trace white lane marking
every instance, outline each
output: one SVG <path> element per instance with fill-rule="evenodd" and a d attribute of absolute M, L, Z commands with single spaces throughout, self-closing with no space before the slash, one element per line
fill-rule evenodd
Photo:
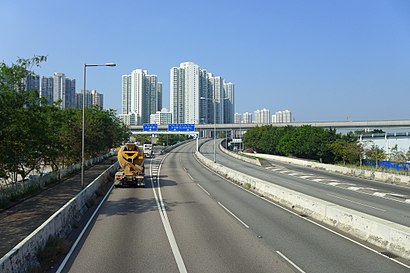
<path fill-rule="evenodd" d="M 407 203 L 410 203 L 410 199 L 407 199 L 403 202 Z"/>
<path fill-rule="evenodd" d="M 194 179 L 187 171 L 187 174 L 192 181 L 194 181 Z"/>
<path fill-rule="evenodd" d="M 357 191 L 363 188 L 359 187 L 348 187 L 347 189 L 355 191 Z"/>
<path fill-rule="evenodd" d="M 287 175 L 294 176 L 300 175 L 300 173 L 290 173 Z"/>
<path fill-rule="evenodd" d="M 81 232 L 75 241 L 67 255 L 66 255 L 64 259 L 57 270 L 56 273 L 60 273 L 63 270 L 71 256 L 76 248 L 78 244 L 82 238 L 84 234 L 88 228 L 91 222 L 92 221 L 93 221 L 95 216 L 99 211 L 100 208 L 105 201 L 108 197 L 108 196 L 111 192 L 114 186 L 115 185 L 112 185 L 104 197 L 104 198 L 102 201 L 98 206 L 90 218 Z"/>
<path fill-rule="evenodd" d="M 157 183 L 158 197 L 155 188 L 151 174 L 151 183 L 154 195 L 160 216 L 162 222 L 169 242 L 176 262 L 178 269 L 180 273 L 187 273 L 187 271 L 182 257 L 180 252 L 175 238 L 168 218 L 162 196 L 161 192 L 159 176 L 160 171 L 162 164 L 164 160 L 168 154 L 161 160 L 161 163 L 159 164 L 157 180 L 159 182 Z"/>
<path fill-rule="evenodd" d="M 328 185 L 335 186 L 339 185 L 340 184 L 342 183 L 332 182 L 330 183 L 328 183 Z"/>
<path fill-rule="evenodd" d="M 305 175 L 303 176 L 298 177 L 300 178 L 307 179 L 312 177 L 314 177 L 309 175 Z"/>
<path fill-rule="evenodd" d="M 373 209 L 385 212 L 387 210 L 385 210 L 375 207 L 362 203 L 351 200 L 346 198 L 340 197 L 336 195 L 331 194 L 327 194 L 328 196 L 332 196 L 332 197 L 347 201 L 349 201 L 349 202 L 357 204 L 371 208 L 373 208 Z"/>
<path fill-rule="evenodd" d="M 210 193 L 206 190 L 198 183 L 197 182 L 198 187 L 202 189 L 209 197 L 210 195 Z"/>
<path fill-rule="evenodd" d="M 219 201 L 218 204 L 230 214 L 236 219 L 243 225 L 247 228 L 249 229 L 249 226 L 245 223 L 238 217 L 227 208 L 222 204 Z"/>
<path fill-rule="evenodd" d="M 279 251 L 276 251 L 276 253 L 277 253 L 290 264 L 296 269 L 300 272 L 303 273 L 307 273 L 304 271 L 292 261 Z"/>
<path fill-rule="evenodd" d="M 324 179 L 318 178 L 319 179 L 314 179 L 311 181 L 320 182 L 326 180 Z"/>
<path fill-rule="evenodd" d="M 390 195 L 395 197 L 404 198 L 407 196 L 405 195 L 394 193 L 387 193 Z"/>
<path fill-rule="evenodd" d="M 386 193 L 378 192 L 376 192 L 372 194 L 375 196 L 384 197 L 386 196 Z"/>

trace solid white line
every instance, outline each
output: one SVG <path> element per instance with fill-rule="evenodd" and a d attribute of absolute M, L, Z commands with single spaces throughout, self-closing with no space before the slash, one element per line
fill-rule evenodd
<path fill-rule="evenodd" d="M 357 202 L 346 198 L 340 197 L 336 195 L 330 194 L 326 194 L 335 198 L 336 198 L 347 201 L 357 204 L 371 208 L 373 208 L 373 209 L 385 212 L 386 210 L 381 209 L 376 207 L 370 206 L 363 203 Z"/>
<path fill-rule="evenodd" d="M 307 273 L 304 271 L 292 261 L 279 251 L 276 251 L 276 253 L 277 253 L 290 264 L 296 269 L 300 272 L 303 273 Z"/>
<path fill-rule="evenodd" d="M 161 160 L 159 165 L 157 178 L 157 182 L 158 197 L 155 189 L 153 180 L 151 175 L 151 183 L 154 195 L 159 212 L 160 216 L 162 222 L 169 242 L 179 271 L 181 273 L 187 273 L 187 272 L 182 256 L 180 252 L 174 235 L 167 215 L 161 192 L 159 176 L 162 164 L 164 160 L 168 154 Z M 150 170 L 151 172 L 151 167 Z"/>
<path fill-rule="evenodd" d="M 218 204 L 230 214 L 236 219 L 243 225 L 247 228 L 249 229 L 249 226 L 246 224 L 238 217 L 228 209 L 222 204 L 219 201 Z"/>
<path fill-rule="evenodd" d="M 197 183 L 198 187 L 202 189 L 209 197 L 210 195 L 210 193 L 203 188 L 199 183 Z"/>
<path fill-rule="evenodd" d="M 78 244 L 82 238 L 84 234 L 88 228 L 90 224 L 93 220 L 95 216 L 98 212 L 100 208 L 103 204 L 112 190 L 114 186 L 115 185 L 112 185 L 104 197 L 104 198 L 101 203 L 100 203 L 83 229 L 72 246 L 70 250 L 60 265 L 56 272 L 57 273 L 61 273 L 64 268 L 66 264 L 70 258 Z"/>

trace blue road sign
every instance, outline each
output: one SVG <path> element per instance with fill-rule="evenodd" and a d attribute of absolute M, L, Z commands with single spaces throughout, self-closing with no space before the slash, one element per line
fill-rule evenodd
<path fill-rule="evenodd" d="M 143 124 L 143 131 L 147 131 L 149 132 L 154 131 L 158 131 L 158 124 Z"/>
<path fill-rule="evenodd" d="M 168 124 L 168 131 L 181 132 L 191 132 L 195 131 L 195 125 L 193 124 Z"/>

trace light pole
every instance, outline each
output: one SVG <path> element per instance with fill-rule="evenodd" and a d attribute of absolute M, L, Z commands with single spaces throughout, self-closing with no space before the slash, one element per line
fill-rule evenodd
<path fill-rule="evenodd" d="M 83 190 L 84 186 L 84 172 L 85 142 L 85 103 L 86 83 L 86 68 L 88 67 L 105 66 L 114 67 L 117 65 L 114 63 L 106 63 L 104 64 L 84 64 L 84 70 L 83 77 L 84 75 L 83 82 L 83 90 L 82 117 L 82 141 L 81 162 L 81 187 Z"/>
<path fill-rule="evenodd" d="M 213 100 L 214 115 L 213 116 L 214 129 L 213 136 L 213 147 L 214 163 L 216 163 L 216 103 L 215 96 L 213 99 L 204 97 L 200 97 L 200 100 Z"/>

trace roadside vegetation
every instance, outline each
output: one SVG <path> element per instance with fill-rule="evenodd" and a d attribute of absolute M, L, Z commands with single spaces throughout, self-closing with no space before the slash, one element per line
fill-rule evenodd
<path fill-rule="evenodd" d="M 0 189 L 7 187 L 9 189 L 19 183 L 24 183 L 32 171 L 40 172 L 43 166 L 50 166 L 55 171 L 81 161 L 82 109 L 60 109 L 59 102 L 49 105 L 45 99 L 39 97 L 37 90 L 25 90 L 24 80 L 29 73 L 35 73 L 31 70 L 47 60 L 45 56 L 36 56 L 30 59 L 18 59 L 15 64 L 8 65 L 3 62 L 0 63 L 0 183 Z M 112 147 L 116 147 L 129 137 L 129 131 L 116 116 L 114 110 L 105 110 L 96 107 L 86 109 L 85 116 L 85 158 L 88 159 L 108 153 Z"/>
<path fill-rule="evenodd" d="M 268 126 L 257 127 L 249 130 L 244 134 L 243 141 L 245 146 L 256 150 L 257 152 L 276 155 L 299 158 L 334 164 L 353 165 L 357 166 L 362 164 L 364 158 L 375 163 L 375 167 L 379 168 L 379 162 L 386 159 L 396 162 L 410 160 L 410 150 L 406 153 L 402 151 L 398 151 L 397 146 L 392 148 L 388 157 L 384 150 L 374 145 L 366 145 L 369 147 L 364 147 L 358 140 L 357 134 L 350 132 L 345 135 L 337 133 L 335 129 L 330 129 L 308 126 L 294 127 L 290 126 L 284 127 L 276 127 L 268 125 Z"/>

